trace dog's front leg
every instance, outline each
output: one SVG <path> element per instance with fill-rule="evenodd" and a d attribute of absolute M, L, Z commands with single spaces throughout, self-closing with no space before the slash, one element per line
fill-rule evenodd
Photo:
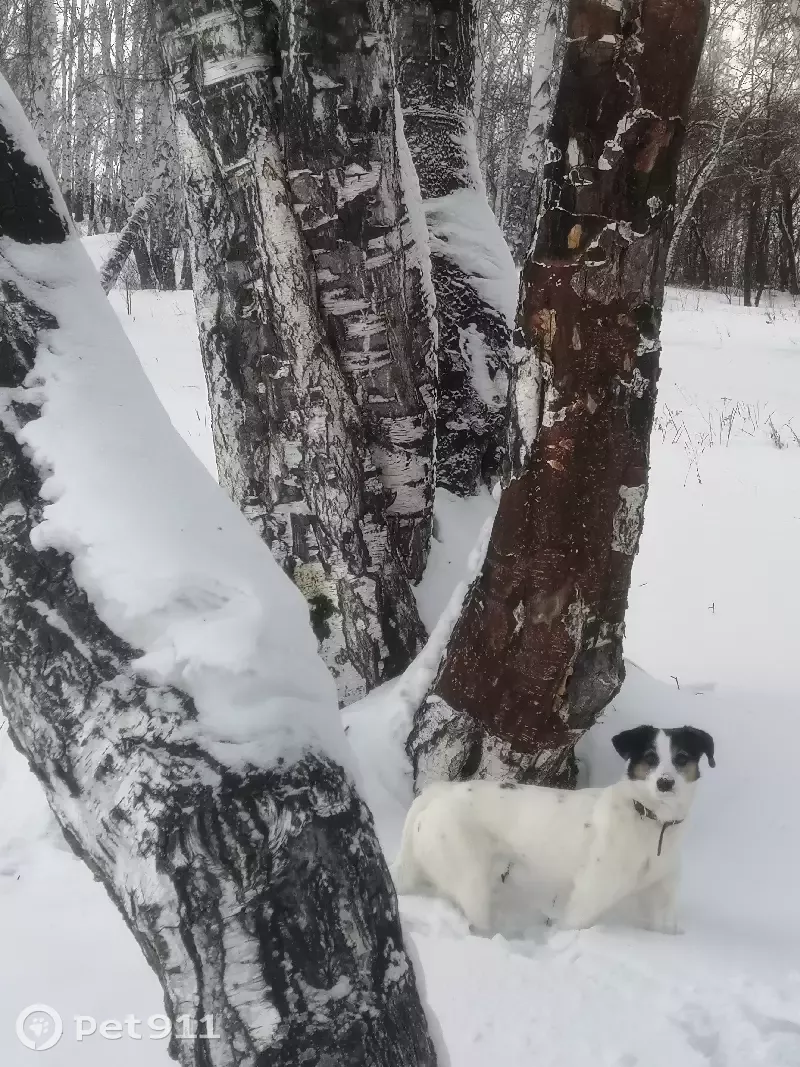
<path fill-rule="evenodd" d="M 683 932 L 677 921 L 677 904 L 678 872 L 673 871 L 657 882 L 640 891 L 637 898 L 642 924 L 645 929 L 672 935 Z"/>
<path fill-rule="evenodd" d="M 626 894 L 621 887 L 625 884 L 624 861 L 601 840 L 593 847 L 583 867 L 578 871 L 563 914 L 560 926 L 570 929 L 580 929 L 592 926 Z"/>
<path fill-rule="evenodd" d="M 476 871 L 462 880 L 461 884 L 457 887 L 454 894 L 469 923 L 471 929 L 474 933 L 485 934 L 491 929 L 491 888 L 487 878 L 483 877 L 481 872 Z"/>

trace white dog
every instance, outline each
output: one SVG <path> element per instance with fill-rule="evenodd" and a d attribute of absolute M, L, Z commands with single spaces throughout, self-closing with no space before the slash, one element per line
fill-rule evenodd
<path fill-rule="evenodd" d="M 568 929 L 589 927 L 625 898 L 636 898 L 645 927 L 667 933 L 679 933 L 675 913 L 680 838 L 693 795 L 703 754 L 714 767 L 714 740 L 704 731 L 689 727 L 667 730 L 642 725 L 614 736 L 612 744 L 628 764 L 627 775 L 613 787 L 570 790 L 487 781 L 440 783 L 427 788 L 412 804 L 404 826 L 400 852 L 391 871 L 398 893 L 432 891 L 460 906 L 474 930 L 490 929 L 492 896 L 499 883 L 516 865 L 533 887 L 535 907 Z"/>

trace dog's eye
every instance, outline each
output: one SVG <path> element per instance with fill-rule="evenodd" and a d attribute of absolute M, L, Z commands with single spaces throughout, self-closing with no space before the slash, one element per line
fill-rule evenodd
<path fill-rule="evenodd" d="M 649 752 L 644 757 L 644 761 L 648 766 L 652 768 L 657 766 L 659 762 L 659 758 L 657 754 L 653 752 Z"/>
<path fill-rule="evenodd" d="M 675 768 L 680 768 L 685 767 L 689 760 L 688 756 L 684 753 L 679 753 L 675 755 L 673 761 Z"/>

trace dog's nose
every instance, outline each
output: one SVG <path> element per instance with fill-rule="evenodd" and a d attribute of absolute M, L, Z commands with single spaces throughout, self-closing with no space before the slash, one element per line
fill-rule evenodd
<path fill-rule="evenodd" d="M 666 777 L 662 777 L 657 780 L 657 787 L 660 792 L 668 792 L 672 790 L 674 785 L 674 780 Z"/>

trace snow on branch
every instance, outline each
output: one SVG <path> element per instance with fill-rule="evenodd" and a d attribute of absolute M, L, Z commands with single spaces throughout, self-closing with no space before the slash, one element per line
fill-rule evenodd
<path fill-rule="evenodd" d="M 144 374 L 71 224 L 49 167 L 5 81 L 0 81 L 0 119 L 30 164 L 42 170 L 69 233 L 64 242 L 41 245 L 0 238 L 0 285 L 13 288 L 53 318 L 53 328 L 41 332 L 35 364 L 21 388 L 0 390 L 0 421 L 10 430 L 14 421 L 12 405 L 33 405 L 39 414 L 24 426 L 12 426 L 41 473 L 47 505 L 33 535 L 34 547 L 70 553 L 75 581 L 86 592 L 103 623 L 141 653 L 134 666 L 148 681 L 176 686 L 193 698 L 199 718 L 184 726 L 224 765 L 272 766 L 279 758 L 296 758 L 309 747 L 321 749 L 343 764 L 347 759 L 333 681 L 318 656 L 303 597 L 276 564 L 259 537 L 178 436 Z"/>

